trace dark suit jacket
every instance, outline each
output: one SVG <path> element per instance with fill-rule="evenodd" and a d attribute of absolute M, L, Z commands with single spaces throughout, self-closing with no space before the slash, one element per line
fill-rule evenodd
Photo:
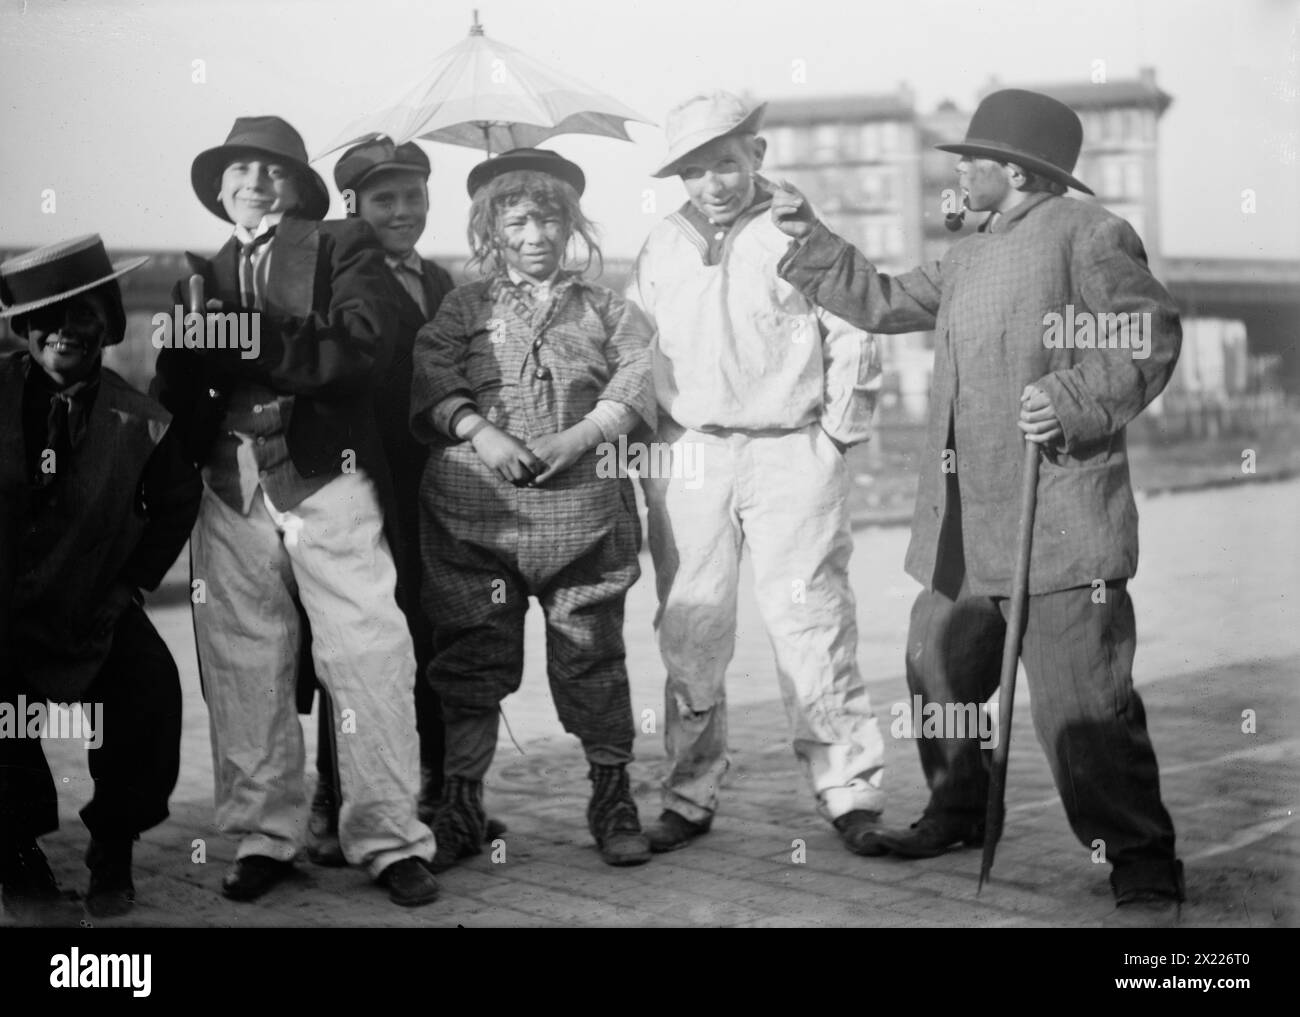
<path fill-rule="evenodd" d="M 420 560 L 418 537 L 419 515 L 419 488 L 428 449 L 413 437 L 409 425 L 414 342 L 416 334 L 436 313 L 444 298 L 455 286 L 449 273 L 432 261 L 423 260 L 423 292 L 429 312 L 428 318 L 390 271 L 386 271 L 388 287 L 386 292 L 396 312 L 396 326 L 389 337 L 390 347 L 385 357 L 386 369 L 375 377 L 374 392 L 375 413 L 381 439 L 392 477 L 395 503 L 396 533 L 391 538 L 404 598 L 404 608 L 409 602 L 408 618 L 419 614 Z"/>
<path fill-rule="evenodd" d="M 160 350 L 152 392 L 171 413 L 186 437 L 186 447 L 197 466 L 204 465 L 225 412 L 230 390 L 243 379 L 295 397 L 286 438 L 293 464 L 304 477 L 340 472 L 346 448 L 356 451 L 356 464 L 380 480 L 386 473 L 376 433 L 370 390 L 374 374 L 385 372 L 389 345 L 383 339 L 396 331 L 393 301 L 375 298 L 387 286 L 389 273 L 373 230 L 359 219 L 323 223 L 287 217 L 278 225 L 261 317 L 261 354 L 254 360 L 244 360 L 238 351 Z M 233 235 L 211 261 L 189 254 L 192 271 L 204 276 L 206 297 L 238 305 L 238 244 Z M 180 302 L 180 283 L 173 298 Z"/>

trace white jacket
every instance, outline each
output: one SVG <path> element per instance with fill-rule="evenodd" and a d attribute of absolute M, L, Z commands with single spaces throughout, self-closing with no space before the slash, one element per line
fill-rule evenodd
<path fill-rule="evenodd" d="M 777 274 L 776 267 L 791 243 L 769 218 L 770 197 L 763 195 L 725 231 L 712 226 L 689 202 L 653 228 L 638 257 L 626 296 L 644 310 L 657 330 L 652 349 L 658 406 L 678 423 L 694 429 L 795 430 L 816 421 L 834 439 L 848 446 L 869 439 L 872 412 L 882 379 L 879 352 L 872 336 L 813 304 Z"/>

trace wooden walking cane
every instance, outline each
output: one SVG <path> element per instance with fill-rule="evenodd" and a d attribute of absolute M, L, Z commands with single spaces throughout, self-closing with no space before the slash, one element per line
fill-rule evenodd
<path fill-rule="evenodd" d="M 994 750 L 986 814 L 984 846 L 977 895 L 990 875 L 996 849 L 1002 833 L 1005 815 L 1004 798 L 1016 678 L 1028 600 L 1028 581 L 1036 500 L 1040 446 L 1026 439 L 1025 444 L 1016 555 L 1009 615 L 1003 649 L 999 699 L 999 738 Z"/>

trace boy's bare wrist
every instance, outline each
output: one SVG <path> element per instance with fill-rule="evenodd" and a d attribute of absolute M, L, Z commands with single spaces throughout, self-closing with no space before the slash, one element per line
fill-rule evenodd
<path fill-rule="evenodd" d="M 588 418 L 584 418 L 569 429 L 582 443 L 584 449 L 589 450 L 595 447 L 604 440 L 604 434 L 596 422 Z"/>
<path fill-rule="evenodd" d="M 474 438 L 492 425 L 480 414 L 476 412 L 459 414 L 454 426 L 455 437 L 461 440 L 473 442 Z"/>

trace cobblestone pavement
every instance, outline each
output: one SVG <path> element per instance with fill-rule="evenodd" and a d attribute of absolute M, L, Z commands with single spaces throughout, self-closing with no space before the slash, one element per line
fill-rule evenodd
<path fill-rule="evenodd" d="M 442 876 L 443 896 L 432 906 L 400 910 L 358 870 L 330 870 L 301 861 L 295 877 L 252 904 L 234 904 L 219 895 L 220 878 L 235 849 L 212 826 L 211 759 L 206 711 L 199 692 L 187 605 L 165 597 L 150 610 L 180 662 L 186 699 L 182 772 L 169 821 L 144 835 L 136 851 L 137 908 L 114 925 L 250 927 L 309 926 L 1096 926 L 1111 910 L 1107 872 L 1071 834 L 1029 721 L 1028 692 L 1022 677 L 1012 738 L 1007 825 L 989 886 L 976 898 L 979 853 L 970 849 L 914 863 L 852 856 L 816 814 L 792 753 L 766 637 L 762 632 L 747 573 L 729 689 L 732 765 L 712 833 L 680 851 L 633 869 L 603 866 L 585 829 L 586 767 L 576 742 L 557 724 L 545 682 L 540 611 L 529 612 L 528 663 L 522 690 L 506 702 L 506 718 L 518 747 L 504 733 L 488 783 L 488 810 L 510 825 L 501 845 Z M 1205 927 L 1275 927 L 1296 925 L 1300 643 L 1296 593 L 1300 481 L 1286 481 L 1140 499 L 1142 566 L 1132 585 L 1140 638 L 1135 672 L 1161 767 L 1162 791 L 1176 823 L 1188 890 L 1182 924 Z M 901 570 L 907 529 L 888 527 L 858 530 L 852 571 L 861 629 L 860 661 L 881 723 L 888 729 L 891 704 L 907 699 L 902 659 L 908 611 L 917 587 Z M 646 575 L 629 596 L 627 630 L 635 712 L 644 727 L 631 773 L 644 823 L 658 815 L 657 781 L 662 773 L 662 671 L 653 642 L 653 575 L 647 558 Z M 65 887 L 85 889 L 85 831 L 75 814 L 91 788 L 79 742 L 49 742 L 46 748 L 60 785 L 63 826 L 41 842 Z M 927 799 L 913 744 L 887 736 L 888 824 L 907 825 Z M 78 903 L 69 903 L 67 923 L 85 920 Z M 311 760 L 315 723 L 305 725 Z M 207 861 L 194 861 L 201 841 Z"/>

